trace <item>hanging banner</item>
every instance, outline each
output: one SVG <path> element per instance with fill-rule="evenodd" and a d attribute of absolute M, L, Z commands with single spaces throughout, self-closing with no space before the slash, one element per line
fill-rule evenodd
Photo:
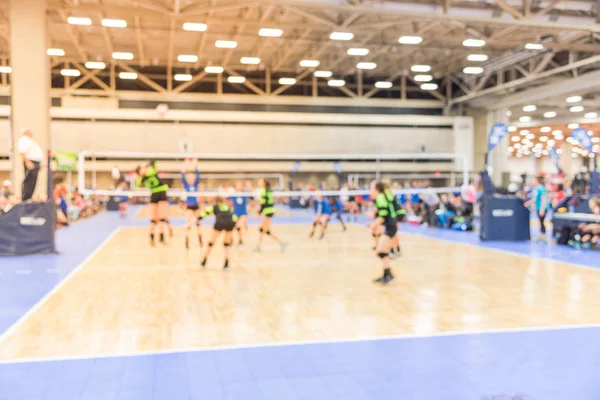
<path fill-rule="evenodd" d="M 559 163 L 560 158 L 555 147 L 551 147 L 549 151 L 549 154 L 551 159 L 555 165 L 559 173 L 562 173 L 562 171 L 560 167 L 560 161 Z"/>
<path fill-rule="evenodd" d="M 71 171 L 75 171 L 76 168 L 78 155 L 75 152 L 57 151 L 54 156 L 54 160 L 56 163 L 56 170 L 59 171 L 67 172 Z"/>
<path fill-rule="evenodd" d="M 300 169 L 302 164 L 300 161 L 296 161 L 293 166 L 291 173 L 293 174 L 297 173 Z"/>
<path fill-rule="evenodd" d="M 590 152 L 593 152 L 593 147 L 592 143 L 591 138 L 588 134 L 586 129 L 582 128 L 575 128 L 571 133 L 571 137 L 575 139 L 582 147 L 586 149 Z"/>
<path fill-rule="evenodd" d="M 496 146 L 504 137 L 504 136 L 508 134 L 508 126 L 502 123 L 496 123 L 492 128 L 489 133 L 488 142 L 488 152 L 491 152 Z"/>
<path fill-rule="evenodd" d="M 334 162 L 334 168 L 337 173 L 341 175 L 342 173 L 342 168 L 340 163 L 338 162 Z"/>

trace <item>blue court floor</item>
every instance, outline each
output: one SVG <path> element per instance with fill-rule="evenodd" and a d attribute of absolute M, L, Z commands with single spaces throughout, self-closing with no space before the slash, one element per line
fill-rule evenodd
<path fill-rule="evenodd" d="M 600 335 L 600 326 L 553 328 L 552 329 L 450 334 L 422 337 L 399 337 L 374 340 L 266 346 L 91 359 L 9 363 L 0 363 L 0 400 L 33 399 L 163 399 L 167 400 L 190 399 L 371 399 L 550 400 L 559 399 L 600 400 L 600 351 L 597 339 Z M 122 220 L 115 214 L 104 213 L 59 231 L 57 237 L 58 255 L 0 259 L 0 342 L 10 327 L 97 249 L 119 226 L 145 226 L 146 220 L 133 218 Z M 547 258 L 596 268 L 600 267 L 597 253 L 535 243 L 481 243 L 474 233 L 443 231 L 405 225 L 402 230 L 407 233 L 470 244 L 531 257 Z M 277 219 L 279 223 L 306 223 L 312 218 L 307 214 L 295 214 Z M 175 224 L 183 223 L 183 219 L 174 219 Z"/>

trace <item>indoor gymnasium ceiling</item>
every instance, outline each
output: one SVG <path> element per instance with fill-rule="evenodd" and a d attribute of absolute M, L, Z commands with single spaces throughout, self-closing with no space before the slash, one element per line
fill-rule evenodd
<path fill-rule="evenodd" d="M 213 91 L 310 95 L 319 87 L 319 95 L 438 99 L 453 107 L 466 102 L 476 106 L 488 106 L 506 95 L 585 74 L 599 67 L 600 27 L 597 23 L 596 0 L 295 0 L 49 0 L 50 47 L 64 50 L 64 56 L 52 56 L 53 86 L 70 86 L 74 89 L 127 89 L 190 92 Z M 8 8 L 5 4 L 3 53 L 8 57 L 10 40 L 6 39 Z M 64 79 L 59 73 L 64 69 L 79 69 L 81 76 Z M 120 72 L 137 73 L 137 79 L 127 85 L 119 77 Z M 106 68 L 99 70 L 87 69 L 85 62 L 104 61 Z M 221 86 L 231 76 L 248 78 L 243 84 L 231 83 Z M 206 66 L 224 67 L 223 76 L 205 71 Z M 331 77 L 312 78 L 314 71 L 331 71 Z M 235 48 L 216 47 L 219 41 L 236 42 Z M 125 53 L 132 60 L 114 60 L 113 53 Z M 259 36 L 261 28 L 275 29 L 266 33 L 280 37 Z M 333 32 L 339 32 L 344 40 L 332 40 Z M 243 64 L 243 57 L 251 58 L 257 64 Z M 593 92 L 595 82 L 590 82 L 586 90 Z M 365 55 L 348 55 L 349 48 L 356 53 Z M 294 78 L 287 81 L 279 82 L 280 78 Z"/>

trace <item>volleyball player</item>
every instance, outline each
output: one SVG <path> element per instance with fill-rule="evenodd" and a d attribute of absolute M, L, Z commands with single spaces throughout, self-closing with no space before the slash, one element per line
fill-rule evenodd
<path fill-rule="evenodd" d="M 237 218 L 233 213 L 231 209 L 226 203 L 223 197 L 215 197 L 215 206 L 209 206 L 202 211 L 199 218 L 202 219 L 210 215 L 215 215 L 215 221 L 212 234 L 205 252 L 204 257 L 201 263 L 201 267 L 205 267 L 209 256 L 216 241 L 223 232 L 224 234 L 223 241 L 225 258 L 224 269 L 229 268 L 229 259 L 230 249 L 233 239 L 233 231 L 236 224 Z"/>
<path fill-rule="evenodd" d="M 200 228 L 199 207 L 198 197 L 190 195 L 185 197 L 185 203 L 186 211 L 185 211 L 187 223 L 186 224 L 186 230 L 185 245 L 186 249 L 189 249 L 189 236 L 192 228 L 195 224 L 196 228 L 200 247 L 203 245 L 201 232 Z M 194 173 L 192 174 L 187 172 L 187 166 L 188 162 L 187 159 L 184 163 L 184 167 L 181 173 L 181 179 L 186 192 L 199 192 L 200 177 L 200 173 L 197 165 L 197 161 L 193 160 L 194 166 Z"/>
<path fill-rule="evenodd" d="M 397 228 L 401 220 L 401 215 L 404 215 L 405 212 L 391 189 L 385 184 L 385 193 L 388 201 L 392 202 L 396 215 L 396 221 L 395 221 Z M 392 243 L 392 248 L 391 252 L 392 258 L 396 253 L 400 256 L 400 249 L 399 236 L 397 232 L 393 238 Z"/>
<path fill-rule="evenodd" d="M 355 223 L 356 222 L 358 217 L 359 211 L 359 207 L 357 201 L 357 196 L 353 194 L 349 194 L 348 199 L 348 211 L 351 219 L 352 217 Z M 349 191 L 353 191 L 356 190 L 353 184 L 351 183 L 348 187 Z"/>
<path fill-rule="evenodd" d="M 381 227 L 383 230 L 383 234 L 379 236 L 376 248 L 376 253 L 382 262 L 383 272 L 382 276 L 374 281 L 376 283 L 387 284 L 391 282 L 394 278 L 391 272 L 391 261 L 390 254 L 393 244 L 393 239 L 397 232 L 395 207 L 392 202 L 388 200 L 386 193 L 386 188 L 383 182 L 378 181 L 372 184 L 371 191 L 371 196 L 374 200 L 374 204 L 375 208 L 374 213 L 376 227 Z"/>
<path fill-rule="evenodd" d="M 314 201 L 315 218 L 314 219 L 311 231 L 310 230 L 309 238 L 312 238 L 314 236 L 317 226 L 320 226 L 321 231 L 320 240 L 324 238 L 328 223 L 330 219 L 331 213 L 331 208 L 328 200 L 321 195 L 316 195 Z"/>
<path fill-rule="evenodd" d="M 156 161 L 150 161 L 149 163 L 138 167 L 136 171 L 138 176 L 136 183 L 136 187 L 144 186 L 149 189 L 151 194 L 150 201 L 151 214 L 150 229 L 150 242 L 151 246 L 155 246 L 155 235 L 156 225 L 160 223 L 160 230 L 159 239 L 161 243 L 166 243 L 165 238 L 165 228 L 169 229 L 172 237 L 172 231 L 170 225 L 168 216 L 169 208 L 167 193 L 169 186 L 158 176 L 158 172 L 156 166 Z"/>
<path fill-rule="evenodd" d="M 243 246 L 243 231 L 247 229 L 247 225 L 248 207 L 249 197 L 245 196 L 240 196 L 236 196 L 230 197 L 233 207 L 233 214 L 237 217 L 236 228 L 238 236 L 238 246 Z M 236 183 L 235 188 L 236 192 L 241 192 L 245 191 L 243 183 L 240 181 Z"/>
<path fill-rule="evenodd" d="M 254 251 L 259 252 L 261 251 L 261 246 L 264 234 L 273 238 L 281 247 L 282 253 L 288 245 L 271 232 L 272 219 L 275 213 L 274 201 L 274 197 L 272 192 L 270 183 L 262 178 L 259 182 L 260 192 L 260 203 L 261 207 L 259 213 L 263 218 L 259 231 L 259 239 L 258 244 L 254 250 Z"/>
<path fill-rule="evenodd" d="M 335 215 L 336 219 L 340 222 L 343 228 L 343 231 L 346 232 L 347 228 L 345 223 L 343 219 L 343 204 L 340 198 L 338 197 L 329 197 L 329 202 L 331 210 L 331 215 Z"/>

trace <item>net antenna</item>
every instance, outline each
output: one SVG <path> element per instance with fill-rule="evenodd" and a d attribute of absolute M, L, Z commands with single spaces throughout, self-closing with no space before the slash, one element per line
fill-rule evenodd
<path fill-rule="evenodd" d="M 182 160 L 188 158 L 193 158 L 203 161 L 221 161 L 232 162 L 255 161 L 318 163 L 326 163 L 339 162 L 348 173 L 356 171 L 364 171 L 367 164 L 369 173 L 373 173 L 378 177 L 384 177 L 383 168 L 391 163 L 422 162 L 431 162 L 444 163 L 450 170 L 459 172 L 462 176 L 462 182 L 469 182 L 469 167 L 467 155 L 460 153 L 359 154 L 221 154 L 217 153 L 199 154 L 165 153 L 103 152 L 94 152 L 82 151 L 78 157 L 78 184 L 81 195 L 119 195 L 137 197 L 148 196 L 148 191 L 144 189 L 132 191 L 98 190 L 95 185 L 91 190 L 85 187 L 86 160 L 107 159 L 116 159 L 128 161 L 137 160 Z M 286 191 L 282 190 L 273 192 L 274 197 L 282 197 L 320 194 L 326 196 L 333 196 L 338 195 L 339 191 L 329 190 L 305 191 Z M 181 189 L 171 189 L 167 194 L 172 197 L 180 197 L 184 195 L 190 195 L 210 197 L 221 195 L 223 193 L 206 191 L 200 192 L 187 192 Z M 415 193 L 422 191 L 436 191 L 440 193 L 446 193 L 450 191 L 459 191 L 461 187 L 438 188 L 399 190 L 393 190 L 398 193 L 408 192 Z M 348 194 L 369 194 L 368 188 L 349 191 Z M 253 197 L 256 193 L 240 192 L 239 196 Z"/>

